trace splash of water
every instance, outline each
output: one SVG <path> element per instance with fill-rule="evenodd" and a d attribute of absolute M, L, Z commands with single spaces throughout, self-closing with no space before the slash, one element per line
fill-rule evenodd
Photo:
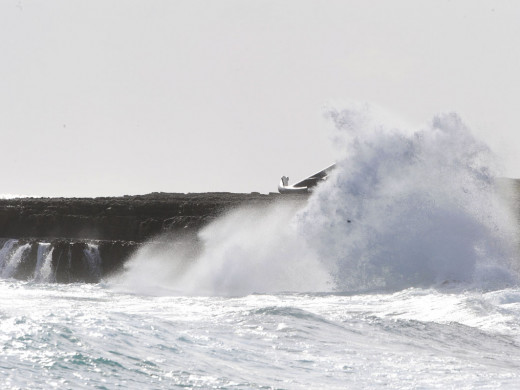
<path fill-rule="evenodd" d="M 256 292 L 302 291 L 321 291 L 330 290 L 331 277 L 309 248 L 295 235 L 296 231 L 290 222 L 302 205 L 288 202 L 282 202 L 271 206 L 258 208 L 250 207 L 237 209 L 214 222 L 201 231 L 197 242 L 187 242 L 182 240 L 164 245 L 151 244 L 143 248 L 127 264 L 127 272 L 120 276 L 114 282 L 121 288 L 152 295 L 173 293 L 201 295 L 241 295 Z M 201 246 L 203 250 L 196 250 L 193 246 Z"/>
<path fill-rule="evenodd" d="M 4 264 L 1 274 L 2 278 L 11 278 L 15 273 L 19 265 L 23 260 L 26 253 L 31 247 L 31 244 L 25 244 L 20 246 L 13 251 L 11 255 L 7 258 Z"/>
<path fill-rule="evenodd" d="M 99 246 L 92 243 L 88 243 L 86 248 L 84 250 L 84 256 L 87 262 L 87 265 L 92 276 L 98 280 L 101 275 L 101 268 L 102 262 L 101 257 L 99 251 Z"/>
<path fill-rule="evenodd" d="M 163 289 L 192 294 L 245 294 L 255 292 L 297 291 L 346 291 L 372 289 L 400 289 L 412 286 L 429 286 L 449 281 L 475 283 L 481 286 L 488 283 L 517 283 L 517 275 L 512 271 L 515 258 L 516 225 L 503 205 L 497 192 L 494 157 L 487 146 L 476 139 L 456 114 L 438 115 L 422 129 L 411 131 L 400 126 L 393 126 L 387 116 L 383 120 L 374 107 L 364 105 L 342 110 L 330 110 L 329 115 L 337 129 L 335 142 L 342 154 L 331 178 L 316 190 L 305 206 L 274 205 L 268 209 L 249 209 L 237 210 L 213 223 L 201 232 L 202 251 L 193 256 L 184 256 L 182 252 L 160 252 L 141 251 L 128 265 L 128 271 L 118 283 L 142 287 L 154 294 L 159 284 Z"/>
<path fill-rule="evenodd" d="M 5 265 L 8 260 L 11 253 L 13 249 L 18 242 L 18 240 L 14 239 L 10 239 L 4 242 L 2 247 L 0 250 L 0 272 L 4 267 Z"/>
<path fill-rule="evenodd" d="M 44 282 L 49 283 L 54 282 L 54 276 L 52 268 L 52 259 L 54 248 L 50 243 L 38 243 L 37 258 L 33 279 L 33 281 L 38 282 Z"/>
<path fill-rule="evenodd" d="M 416 131 L 409 131 L 389 125 L 388 120 L 378 121 L 377 111 L 367 105 L 343 110 L 331 110 L 329 114 L 338 130 L 338 142 L 349 155 L 338 164 L 338 169 L 329 181 L 317 191 L 307 207 L 299 216 L 299 228 L 302 235 L 312 242 L 320 257 L 334 271 L 337 288 L 342 289 L 389 288 L 394 289 L 416 286 L 425 286 L 451 281 L 484 284 L 490 282 L 513 283 L 515 278 L 511 271 L 515 256 L 513 242 L 517 240 L 516 226 L 497 192 L 495 161 L 490 149 L 475 138 L 456 114 L 437 115 L 426 127 Z"/>

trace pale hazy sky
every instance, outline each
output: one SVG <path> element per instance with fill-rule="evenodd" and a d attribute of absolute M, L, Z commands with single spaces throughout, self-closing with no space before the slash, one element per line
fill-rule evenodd
<path fill-rule="evenodd" d="M 330 102 L 359 100 L 381 105 L 420 127 L 438 112 L 455 111 L 502 158 L 506 176 L 520 177 L 520 130 L 518 124 L 520 101 L 520 1 L 407 1 L 214 0 L 0 0 L 0 117 L 2 178 L 0 193 L 72 196 L 140 194 L 156 191 L 175 192 L 226 191 L 236 192 L 275 191 L 281 174 L 290 175 L 291 183 L 334 162 L 328 123 L 322 113 Z"/>

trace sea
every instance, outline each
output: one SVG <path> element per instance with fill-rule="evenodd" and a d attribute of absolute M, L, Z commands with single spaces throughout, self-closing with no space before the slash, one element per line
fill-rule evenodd
<path fill-rule="evenodd" d="M 499 164 L 489 147 L 477 139 L 457 114 L 440 114 L 419 128 L 412 128 L 374 106 L 356 104 L 327 112 L 334 129 L 337 167 L 325 182 L 319 185 L 305 204 L 283 201 L 264 207 L 242 207 L 226 214 L 200 231 L 197 243 L 172 239 L 162 246 L 144 245 L 119 272 L 96 283 L 54 283 L 48 243 L 42 242 L 35 274 L 22 280 L 13 277 L 25 249 L 5 237 L 0 254 L 0 389 L 178 389 L 520 389 L 520 262 L 518 258 L 518 198 L 511 182 L 499 179 Z"/>

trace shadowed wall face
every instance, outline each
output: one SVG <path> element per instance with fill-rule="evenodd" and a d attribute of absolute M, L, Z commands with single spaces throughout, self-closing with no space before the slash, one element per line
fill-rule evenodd
<path fill-rule="evenodd" d="M 29 198 L 0 200 L 0 237 L 17 238 L 37 237 L 54 238 L 108 240 L 121 240 L 142 242 L 156 235 L 166 233 L 179 234 L 196 231 L 224 212 L 243 203 L 253 204 L 266 204 L 281 199 L 279 194 L 264 195 L 256 194 L 208 193 L 204 194 L 156 194 L 107 198 Z"/>
<path fill-rule="evenodd" d="M 193 247 L 197 247 L 197 235 L 200 229 L 224 213 L 240 205 L 267 205 L 275 202 L 304 203 L 308 196 L 297 196 L 283 197 L 279 194 L 264 195 L 256 194 L 207 193 L 203 194 L 153 194 L 133 197 L 80 199 L 46 198 L 33 198 L 0 200 L 0 237 L 5 237 L 0 242 L 0 277 L 45 282 L 97 282 L 102 278 L 120 269 L 125 262 L 143 243 L 153 239 L 151 247 L 165 245 L 169 242 L 182 238 L 190 242 Z"/>

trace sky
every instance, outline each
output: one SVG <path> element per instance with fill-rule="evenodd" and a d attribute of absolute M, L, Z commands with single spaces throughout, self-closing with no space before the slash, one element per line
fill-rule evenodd
<path fill-rule="evenodd" d="M 281 175 L 290 175 L 292 183 L 334 163 L 334 147 L 331 141 L 331 124 L 324 114 L 326 108 L 344 101 L 362 101 L 384 107 L 419 127 L 441 112 L 457 112 L 477 136 L 490 145 L 502 162 L 504 176 L 520 177 L 520 131 L 518 124 L 520 101 L 520 1 L 326 0 L 0 0 L 0 124 L 2 177 L 0 193 L 46 196 L 105 196 L 159 192 L 275 192 Z"/>

